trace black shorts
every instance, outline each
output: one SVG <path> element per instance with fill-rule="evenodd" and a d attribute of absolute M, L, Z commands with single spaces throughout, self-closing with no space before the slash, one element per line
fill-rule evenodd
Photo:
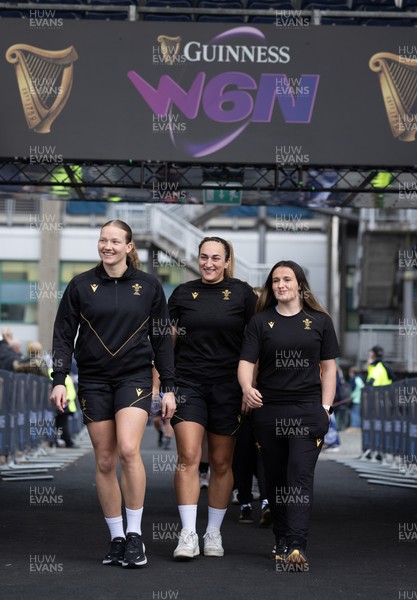
<path fill-rule="evenodd" d="M 78 394 L 78 399 L 83 415 L 83 424 L 114 419 L 117 412 L 121 409 L 129 407 L 136 407 L 144 410 L 149 414 L 152 400 L 152 380 L 142 380 L 138 377 L 130 377 L 122 380 L 106 382 L 102 381 L 79 381 Z"/>
<path fill-rule="evenodd" d="M 201 424 L 208 432 L 220 435 L 236 435 L 240 426 L 241 417 L 242 392 L 236 376 L 224 382 L 208 384 L 202 384 L 183 379 L 176 379 L 175 384 L 175 393 L 177 405 L 176 411 L 171 419 L 171 424 L 174 426 L 181 422 L 195 422 Z"/>

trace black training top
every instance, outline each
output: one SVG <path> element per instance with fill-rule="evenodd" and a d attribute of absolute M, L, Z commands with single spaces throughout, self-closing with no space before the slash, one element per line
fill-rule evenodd
<path fill-rule="evenodd" d="M 327 314 L 307 308 L 292 316 L 281 316 L 273 306 L 255 315 L 251 320 L 246 330 L 240 358 L 251 363 L 259 362 L 257 382 L 256 386 L 264 397 L 264 402 L 284 401 L 312 401 L 321 400 L 320 360 L 334 359 L 339 356 L 338 343 L 331 318 Z"/>
<path fill-rule="evenodd" d="M 175 359 L 176 375 L 194 381 L 203 383 L 221 381 L 236 374 L 245 326 L 254 313 L 257 298 L 255 292 L 246 282 L 233 278 L 227 278 L 218 283 L 207 284 L 198 279 L 182 284 L 175 289 L 168 301 L 171 323 L 176 324 L 178 335 L 175 347 Z"/>
<path fill-rule="evenodd" d="M 68 285 L 59 306 L 54 328 L 53 345 L 53 385 L 64 384 L 65 376 L 70 370 L 75 337 L 79 328 L 75 349 L 75 357 L 79 371 L 79 378 L 99 381 L 118 380 L 128 375 L 141 374 L 151 377 L 153 362 L 160 375 L 161 385 L 164 390 L 173 387 L 174 361 L 172 336 L 166 300 L 162 287 L 156 278 L 129 265 L 121 278 L 111 278 L 100 263 L 98 266 L 73 278 Z"/>

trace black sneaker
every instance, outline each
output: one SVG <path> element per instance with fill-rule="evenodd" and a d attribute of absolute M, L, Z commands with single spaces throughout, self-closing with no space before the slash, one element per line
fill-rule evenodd
<path fill-rule="evenodd" d="M 239 523 L 246 524 L 250 524 L 254 523 L 254 520 L 252 514 L 252 508 L 248 506 L 244 506 L 241 510 L 239 518 Z"/>
<path fill-rule="evenodd" d="M 130 532 L 127 534 L 126 543 L 124 557 L 122 563 L 122 567 L 130 567 L 143 566 L 147 563 L 147 559 L 145 555 L 145 547 L 142 541 L 141 535 L 134 532 Z"/>
<path fill-rule="evenodd" d="M 288 563 L 295 563 L 304 565 L 308 565 L 308 560 L 304 551 L 302 547 L 296 542 L 289 545 L 286 555 L 285 562 Z"/>
<path fill-rule="evenodd" d="M 268 527 L 270 526 L 272 522 L 272 518 L 269 506 L 267 503 L 261 511 L 260 524 L 263 527 Z"/>
<path fill-rule="evenodd" d="M 102 561 L 102 564 L 107 565 L 121 565 L 124 557 L 125 551 L 125 545 L 126 541 L 125 538 L 117 537 L 110 542 L 110 549 L 108 553 Z"/>
<path fill-rule="evenodd" d="M 286 538 L 282 537 L 278 539 L 278 540 L 272 551 L 271 556 L 274 560 L 279 561 L 284 561 L 286 558 L 287 547 Z"/>

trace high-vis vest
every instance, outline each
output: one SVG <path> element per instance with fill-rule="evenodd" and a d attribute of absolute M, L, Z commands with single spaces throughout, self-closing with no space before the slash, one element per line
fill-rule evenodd
<path fill-rule="evenodd" d="M 389 377 L 386 369 L 382 362 L 378 362 L 377 364 L 373 365 L 373 364 L 368 366 L 367 382 L 372 379 L 374 380 L 372 384 L 374 386 L 379 386 L 388 385 L 392 383 L 392 381 Z"/>
<path fill-rule="evenodd" d="M 69 412 L 73 413 L 77 411 L 77 408 L 75 400 L 77 395 L 73 380 L 69 375 L 67 375 L 65 381 L 66 392 L 66 396 L 68 404 L 68 408 Z M 52 368 L 48 369 L 49 376 L 52 380 L 51 374 L 52 372 Z"/>

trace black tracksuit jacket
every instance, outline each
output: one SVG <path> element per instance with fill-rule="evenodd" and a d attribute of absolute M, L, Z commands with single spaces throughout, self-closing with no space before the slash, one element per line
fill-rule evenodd
<path fill-rule="evenodd" d="M 74 277 L 67 286 L 59 306 L 54 326 L 53 345 L 53 385 L 63 384 L 70 369 L 73 352 L 77 361 L 80 381 L 119 381 L 123 378 L 140 374 L 151 377 L 153 362 L 160 375 L 162 391 L 169 391 L 173 388 L 174 366 L 173 344 L 166 300 L 162 287 L 155 277 L 129 265 L 121 278 L 110 278 L 101 263 L 94 268 Z M 78 329 L 78 335 L 74 349 L 74 342 Z"/>

